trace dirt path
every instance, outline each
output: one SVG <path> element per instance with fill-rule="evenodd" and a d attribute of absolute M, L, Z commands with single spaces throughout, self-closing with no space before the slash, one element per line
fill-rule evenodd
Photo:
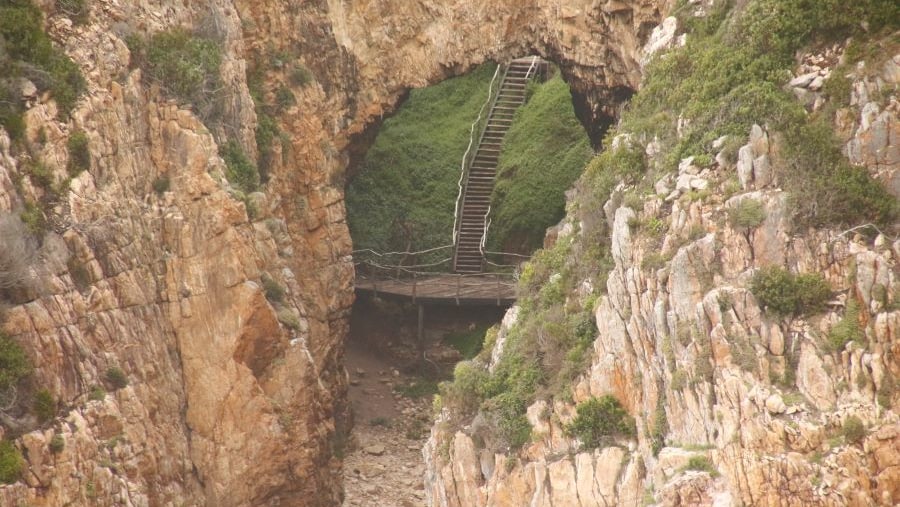
<path fill-rule="evenodd" d="M 390 364 L 353 340 L 349 340 L 346 348 L 345 364 L 351 380 L 349 395 L 355 422 L 345 457 L 344 468 L 345 507 L 416 507 L 425 505 L 423 482 L 424 467 L 421 449 L 427 437 L 430 420 L 430 396 L 411 398 L 395 393 L 395 387 L 408 386 L 417 381 L 394 369 Z"/>

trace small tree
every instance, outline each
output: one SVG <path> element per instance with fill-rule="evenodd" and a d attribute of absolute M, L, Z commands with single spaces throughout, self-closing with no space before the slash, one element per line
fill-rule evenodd
<path fill-rule="evenodd" d="M 566 428 L 567 433 L 578 438 L 586 448 L 594 448 L 598 447 L 609 438 L 618 435 L 630 437 L 634 436 L 636 432 L 634 418 L 628 414 L 617 399 L 610 395 L 606 395 L 600 398 L 592 398 L 576 406 L 576 417 Z"/>
<path fill-rule="evenodd" d="M 20 451 L 10 442 L 5 440 L 0 442 L 0 482 L 8 484 L 12 484 L 19 480 L 23 465 L 23 461 Z"/>

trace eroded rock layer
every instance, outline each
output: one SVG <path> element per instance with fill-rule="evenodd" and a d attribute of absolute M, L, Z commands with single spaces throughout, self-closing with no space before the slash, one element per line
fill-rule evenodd
<path fill-rule="evenodd" d="M 29 97 L 25 149 L 0 132 L 0 212 L 16 212 L 45 195 L 29 174 L 29 159 L 45 165 L 55 182 L 66 180 L 67 140 L 77 129 L 87 135 L 91 164 L 46 211 L 50 222 L 32 264 L 30 287 L 4 311 L 2 329 L 25 348 L 35 367 L 32 383 L 51 392 L 61 403 L 58 418 L 43 425 L 27 418 L 15 422 L 16 445 L 24 452 L 26 468 L 21 482 L 0 487 L 2 505 L 336 505 L 340 496 L 340 428 L 345 422 L 342 345 L 352 294 L 351 246 L 344 220 L 342 177 L 352 151 L 351 142 L 391 110 L 407 88 L 426 85 L 485 61 L 537 52 L 558 62 L 581 97 L 586 122 L 606 122 L 640 79 L 638 49 L 666 6 L 654 1 L 434 1 L 194 2 L 93 0 L 83 21 L 75 23 L 48 1 L 40 2 L 51 38 L 82 68 L 89 89 L 66 122 L 57 121 L 52 96 Z M 216 40 L 223 50 L 221 73 L 223 103 L 217 123 L 204 123 L 187 107 L 166 99 L 135 66 L 125 40 L 130 33 L 148 34 L 176 27 L 198 31 Z M 227 138 L 255 156 L 256 111 L 248 88 L 247 67 L 261 68 L 263 100 L 270 101 L 284 87 L 295 97 L 275 118 L 282 132 L 263 192 L 241 197 L 230 187 L 218 148 Z M 299 63 L 311 71 L 312 80 L 302 85 L 288 78 L 286 68 Z M 64 449 L 51 452 L 54 435 L 63 436 Z M 284 290 L 277 298 L 265 286 L 274 283 Z M 119 370 L 128 383 L 115 381 Z"/>

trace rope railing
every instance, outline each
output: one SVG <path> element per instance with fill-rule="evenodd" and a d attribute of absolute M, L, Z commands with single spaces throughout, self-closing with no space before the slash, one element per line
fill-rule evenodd
<path fill-rule="evenodd" d="M 467 172 L 468 160 L 474 141 L 475 132 L 476 128 L 481 122 L 484 111 L 494 100 L 494 93 L 493 89 L 500 72 L 502 66 L 498 65 L 496 68 L 489 86 L 487 99 L 483 104 L 476 119 L 471 125 L 470 130 L 469 142 L 461 162 L 460 173 L 460 177 L 458 181 L 458 195 L 455 203 L 454 216 L 454 222 L 452 232 L 452 236 L 453 244 L 450 246 L 455 246 L 457 241 L 460 206 L 465 193 L 464 191 L 465 187 L 464 183 Z"/>

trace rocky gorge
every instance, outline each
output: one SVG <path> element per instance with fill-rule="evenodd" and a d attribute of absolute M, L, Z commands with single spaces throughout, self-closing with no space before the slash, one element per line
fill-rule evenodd
<path fill-rule="evenodd" d="M 405 92 L 464 72 L 476 65 L 536 52 L 557 63 L 572 89 L 580 118 L 595 140 L 618 119 L 654 55 L 685 43 L 672 1 L 620 0 L 277 1 L 225 0 L 198 2 L 89 0 L 78 19 L 51 0 L 38 0 L 47 34 L 81 70 L 87 88 L 66 119 L 52 95 L 23 84 L 25 130 L 20 138 L 0 129 L 0 215 L 13 215 L 39 202 L 46 227 L 28 233 L 27 282 L 3 302 L 0 330 L 24 349 L 34 368 L 20 395 L 46 389 L 55 401 L 54 415 L 42 421 L 26 409 L 2 420 L 2 433 L 24 457 L 22 477 L 0 488 L 0 505 L 78 505 L 340 505 L 343 495 L 340 441 L 351 425 L 343 354 L 355 278 L 343 199 L 345 172 L 367 147 L 382 118 L 394 111 Z M 575 190 L 568 215 L 556 233 L 556 245 L 586 244 L 586 222 L 608 223 L 612 263 L 601 290 L 587 277 L 564 299 L 590 307 L 596 327 L 585 370 L 577 375 L 569 396 L 537 401 L 526 408 L 532 437 L 519 451 L 486 446 L 474 420 L 443 406 L 424 451 L 424 494 L 411 502 L 445 506 L 506 505 L 892 505 L 900 501 L 900 426 L 895 389 L 900 321 L 896 231 L 829 227 L 795 229 L 777 166 L 786 147 L 763 121 L 740 135 L 730 157 L 722 140 L 715 160 L 682 159 L 635 200 L 627 183 L 590 209 Z M 833 125 L 849 157 L 898 195 L 897 87 L 900 65 L 896 44 L 854 68 L 837 67 L 848 48 L 843 44 L 802 55 L 785 86 L 810 113 L 829 106 L 823 83 L 835 72 L 846 72 L 850 102 L 836 110 Z M 214 41 L 221 53 L 215 113 L 177 99 L 141 65 L 133 39 L 180 28 Z M 749 289 L 754 272 L 770 264 L 823 275 L 833 293 L 816 316 L 775 317 Z M 566 431 L 580 401 L 611 393 L 636 420 L 635 437 L 587 451 Z M 266 160 L 266 182 L 246 192 L 234 180 L 224 146 L 238 145 L 250 160 Z M 847 315 L 853 307 L 864 337 L 828 351 L 822 343 Z M 492 347 L 476 359 L 486 370 L 497 366 L 518 316 L 515 308 L 507 316 Z M 89 155 L 88 170 L 70 176 L 71 138 L 84 135 Z M 661 159 L 659 145 L 623 130 L 614 142 L 636 146 L 650 159 Z M 750 199 L 759 205 L 762 217 L 751 226 L 728 217 Z M 867 428 L 863 436 L 843 432 L 851 417 Z M 705 2 L 686 2 L 704 15 Z M 261 124 L 276 134 L 261 138 Z M 664 417 L 665 431 L 653 428 Z"/>

